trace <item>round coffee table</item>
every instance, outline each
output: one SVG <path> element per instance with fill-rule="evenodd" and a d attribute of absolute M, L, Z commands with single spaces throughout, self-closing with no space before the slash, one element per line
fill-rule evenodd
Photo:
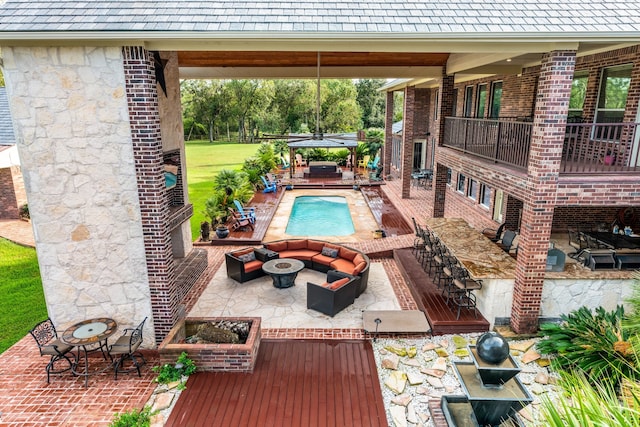
<path fill-rule="evenodd" d="M 283 258 L 275 259 L 265 262 L 262 267 L 263 271 L 271 276 L 273 281 L 273 286 L 277 288 L 287 288 L 295 285 L 295 281 L 298 272 L 304 268 L 304 262 L 295 259 Z"/>

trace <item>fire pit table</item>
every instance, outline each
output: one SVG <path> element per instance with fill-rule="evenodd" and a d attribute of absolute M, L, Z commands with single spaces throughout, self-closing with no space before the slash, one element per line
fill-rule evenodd
<path fill-rule="evenodd" d="M 275 259 L 265 262 L 262 267 L 263 271 L 272 277 L 273 281 L 273 286 L 277 288 L 287 288 L 295 285 L 295 281 L 298 272 L 304 268 L 304 263 L 299 260 L 287 258 L 281 258 L 279 259 Z"/>

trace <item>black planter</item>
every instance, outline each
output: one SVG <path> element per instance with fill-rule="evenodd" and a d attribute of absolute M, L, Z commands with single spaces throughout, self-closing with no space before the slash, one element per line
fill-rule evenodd
<path fill-rule="evenodd" d="M 216 229 L 216 236 L 221 239 L 228 237 L 229 233 L 229 229 L 225 226 L 218 226 Z"/>

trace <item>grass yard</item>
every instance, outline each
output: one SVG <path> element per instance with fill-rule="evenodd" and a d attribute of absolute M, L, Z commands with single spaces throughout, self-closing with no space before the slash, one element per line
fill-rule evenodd
<path fill-rule="evenodd" d="M 35 249 L 17 245 L 5 239 L 0 238 L 0 286 L 0 332 L 0 354 L 24 337 L 35 324 L 47 318 L 47 312 Z"/>
<path fill-rule="evenodd" d="M 221 169 L 240 170 L 245 159 L 254 156 L 260 144 L 216 143 L 201 141 L 189 141 L 185 143 L 189 200 L 193 207 L 194 213 L 191 219 L 192 240 L 198 239 L 200 232 L 200 222 L 209 220 L 204 213 L 205 202 L 210 196 L 214 177 Z"/>

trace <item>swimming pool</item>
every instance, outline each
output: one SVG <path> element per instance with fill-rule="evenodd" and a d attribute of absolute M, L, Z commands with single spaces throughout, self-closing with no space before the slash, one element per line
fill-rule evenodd
<path fill-rule="evenodd" d="M 294 201 L 286 228 L 286 233 L 295 236 L 343 236 L 353 234 L 355 230 L 347 202 L 346 198 L 341 196 L 297 196 Z"/>

